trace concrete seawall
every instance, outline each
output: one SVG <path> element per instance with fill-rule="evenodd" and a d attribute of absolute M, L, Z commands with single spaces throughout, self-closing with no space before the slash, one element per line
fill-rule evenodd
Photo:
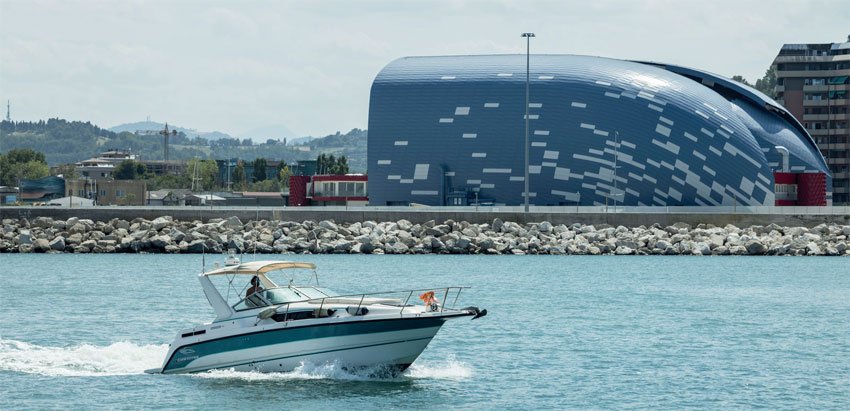
<path fill-rule="evenodd" d="M 605 212 L 532 211 L 528 213 L 485 209 L 479 211 L 450 209 L 426 208 L 369 209 L 363 208 L 348 210 L 333 208 L 269 207 L 253 208 L 160 207 L 90 207 L 68 208 L 46 207 L 0 207 L 0 219 L 12 219 L 46 217 L 62 220 L 74 217 L 96 221 L 107 221 L 117 218 L 129 221 L 138 218 L 152 220 L 158 217 L 167 216 L 183 221 L 201 220 L 205 222 L 213 218 L 224 218 L 235 216 L 244 221 L 260 220 L 299 221 L 313 221 L 332 220 L 340 223 L 397 221 L 403 219 L 419 224 L 432 220 L 440 222 L 447 220 L 462 221 L 477 224 L 490 223 L 495 218 L 522 224 L 548 221 L 554 224 L 572 224 L 576 223 L 589 225 L 608 224 L 614 226 L 622 225 L 627 227 L 648 226 L 656 223 L 666 227 L 678 222 L 691 225 L 710 224 L 721 227 L 730 224 L 738 226 L 766 225 L 773 224 L 792 227 L 813 227 L 823 223 L 850 224 L 850 213 L 816 214 L 809 213 L 793 214 L 742 213 L 656 212 Z"/>

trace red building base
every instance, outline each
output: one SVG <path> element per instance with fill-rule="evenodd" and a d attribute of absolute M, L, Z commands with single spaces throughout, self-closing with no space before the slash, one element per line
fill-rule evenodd
<path fill-rule="evenodd" d="M 826 206 L 826 175 L 823 173 L 792 173 L 779 172 L 774 173 L 775 187 L 775 206 Z"/>

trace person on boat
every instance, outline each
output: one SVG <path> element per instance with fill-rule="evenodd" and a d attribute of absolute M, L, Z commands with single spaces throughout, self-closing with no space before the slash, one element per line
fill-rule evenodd
<path fill-rule="evenodd" d="M 246 298 L 250 297 L 253 294 L 258 292 L 263 291 L 259 278 L 257 276 L 253 276 L 251 280 L 251 285 L 246 292 Z"/>

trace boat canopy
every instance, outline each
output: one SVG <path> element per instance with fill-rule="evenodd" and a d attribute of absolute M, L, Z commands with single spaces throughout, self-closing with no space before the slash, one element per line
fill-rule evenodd
<path fill-rule="evenodd" d="M 236 265 L 228 266 L 204 273 L 203 276 L 220 275 L 231 275 L 238 274 L 253 275 L 264 274 L 268 272 L 283 269 L 316 269 L 315 265 L 310 263 L 281 261 L 252 261 Z"/>

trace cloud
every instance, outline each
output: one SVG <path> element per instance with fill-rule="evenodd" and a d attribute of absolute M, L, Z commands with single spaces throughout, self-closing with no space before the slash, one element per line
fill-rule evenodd
<path fill-rule="evenodd" d="M 150 113 L 154 118 L 204 130 L 216 129 L 236 134 L 246 130 L 283 121 L 292 129 L 313 136 L 367 125 L 370 84 L 381 68 L 396 58 L 411 55 L 522 53 L 526 47 L 518 33 L 533 30 L 532 52 L 587 54 L 620 58 L 663 61 L 696 67 L 725 75 L 741 74 L 752 81 L 761 76 L 783 43 L 843 41 L 846 37 L 846 22 L 850 20 L 850 7 L 845 0 L 777 0 L 768 4 L 757 0 L 702 2 L 662 0 L 632 1 L 599 0 L 588 3 L 557 1 L 343 1 L 297 2 L 248 1 L 178 2 L 137 0 L 132 2 L 58 1 L 0 3 L 0 98 L 12 100 L 13 118 L 34 120 L 53 116 L 90 121 L 103 126 L 142 119 Z M 804 18 L 813 10 L 833 10 L 814 19 Z"/>

